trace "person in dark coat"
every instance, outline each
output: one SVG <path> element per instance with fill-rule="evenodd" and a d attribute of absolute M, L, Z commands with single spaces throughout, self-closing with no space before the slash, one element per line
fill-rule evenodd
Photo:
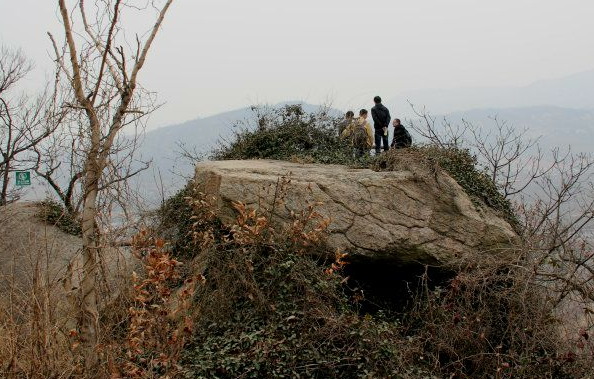
<path fill-rule="evenodd" d="M 391 147 L 397 149 L 401 148 L 410 147 L 412 143 L 412 138 L 409 133 L 404 126 L 400 123 L 400 119 L 395 118 L 393 122 L 394 129 L 393 138 L 391 145 Z"/>
<path fill-rule="evenodd" d="M 391 117 L 389 111 L 381 102 L 382 101 L 379 96 L 375 96 L 374 100 L 375 106 L 371 110 L 372 117 L 374 122 L 374 127 L 375 147 L 376 155 L 379 155 L 383 143 L 384 152 L 389 150 L 388 137 L 388 129 L 390 122 Z"/>

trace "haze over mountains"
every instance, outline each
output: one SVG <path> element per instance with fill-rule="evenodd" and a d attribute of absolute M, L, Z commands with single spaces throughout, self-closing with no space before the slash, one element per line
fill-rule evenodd
<path fill-rule="evenodd" d="M 594 69 L 561 78 L 538 81 L 526 86 L 516 87 L 487 87 L 409 91 L 392 97 L 386 97 L 389 105 L 393 105 L 408 112 L 408 99 L 417 106 L 424 106 L 434 114 L 444 114 L 478 108 L 513 108 L 549 105 L 565 108 L 584 109 L 594 109 Z M 409 111 L 408 115 L 412 115 Z"/>
<path fill-rule="evenodd" d="M 572 152 L 594 152 L 594 109 L 577 109 L 552 106 L 535 106 L 531 107 L 511 108 L 490 108 L 453 112 L 445 116 L 450 122 L 459 122 L 463 119 L 481 127 L 487 129 L 495 125 L 494 117 L 520 129 L 526 128 L 526 136 L 532 138 L 539 138 L 539 143 L 543 149 L 549 150 L 558 147 L 563 148 L 571 147 Z"/>
<path fill-rule="evenodd" d="M 463 119 L 477 124 L 486 129 L 494 125 L 492 117 L 496 116 L 517 128 L 527 128 L 529 137 L 540 137 L 543 148 L 564 147 L 571 146 L 573 152 L 594 152 L 594 70 L 558 79 L 539 81 L 524 87 L 472 88 L 413 91 L 394 96 L 384 95 L 385 103 L 391 111 L 393 117 L 408 118 L 415 117 L 407 101 L 419 106 L 423 106 L 439 119 L 445 117 L 453 123 L 459 122 Z M 251 108 L 247 107 L 204 118 L 199 118 L 180 124 L 164 127 L 148 132 L 140 150 L 144 159 L 152 159 L 152 167 L 138 178 L 146 189 L 162 179 L 169 192 L 175 191 L 185 183 L 183 176 L 190 177 L 194 171 L 191 162 L 180 157 L 180 142 L 186 149 L 201 153 L 208 153 L 220 139 L 229 137 L 238 121 L 252 117 Z M 320 106 L 309 104 L 303 104 L 307 112 L 315 111 Z"/>

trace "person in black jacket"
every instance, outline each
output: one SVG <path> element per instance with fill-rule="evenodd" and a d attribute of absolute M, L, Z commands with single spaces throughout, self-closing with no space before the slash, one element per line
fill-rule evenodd
<path fill-rule="evenodd" d="M 374 122 L 375 136 L 375 150 L 377 156 L 381 152 L 381 148 L 382 142 L 384 151 L 389 151 L 388 136 L 388 129 L 390 122 L 391 117 L 389 111 L 381 102 L 382 101 L 379 96 L 375 96 L 374 99 L 375 106 L 371 109 L 372 117 Z"/>
<path fill-rule="evenodd" d="M 412 139 L 409 133 L 404 126 L 400 123 L 400 119 L 395 118 L 393 122 L 394 130 L 393 139 L 390 147 L 397 149 L 401 148 L 410 147 L 412 143 Z"/>

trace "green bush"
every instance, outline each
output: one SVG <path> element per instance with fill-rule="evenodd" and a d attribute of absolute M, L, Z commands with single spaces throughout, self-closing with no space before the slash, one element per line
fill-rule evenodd
<path fill-rule="evenodd" d="M 81 236 L 82 234 L 81 224 L 77 217 L 68 212 L 61 204 L 54 200 L 50 199 L 47 199 L 38 203 L 38 213 L 37 215 L 41 220 L 57 227 L 65 233 L 77 236 Z"/>
<path fill-rule="evenodd" d="M 306 113 L 300 104 L 288 105 L 274 109 L 253 108 L 256 116 L 255 125 L 248 124 L 240 126 L 240 130 L 234 134 L 229 142 L 224 142 L 212 153 L 211 158 L 217 160 L 242 159 L 256 159 L 260 158 L 332 164 L 360 164 L 353 156 L 352 147 L 338 136 L 338 124 L 342 119 L 330 115 L 324 109 L 317 113 Z"/>
<path fill-rule="evenodd" d="M 187 198 L 194 196 L 194 189 L 193 182 L 190 181 L 179 191 L 174 195 L 166 200 L 157 212 L 158 222 L 157 228 L 158 234 L 171 244 L 173 254 L 179 258 L 190 257 L 194 249 L 191 236 L 193 220 L 192 219 L 193 212 Z"/>

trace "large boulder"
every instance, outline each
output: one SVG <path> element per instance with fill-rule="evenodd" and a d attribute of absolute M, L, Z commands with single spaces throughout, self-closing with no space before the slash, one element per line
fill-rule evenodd
<path fill-rule="evenodd" d="M 82 275 L 82 238 L 64 232 L 57 227 L 39 220 L 39 204 L 31 202 L 17 202 L 4 206 L 0 206 L 0 307 L 4 305 L 3 301 L 9 299 L 8 294 L 12 292 L 27 296 L 42 287 L 46 290 L 54 308 L 58 309 L 65 306 L 64 283 L 69 283 L 73 289 L 79 289 Z M 128 278 L 134 261 L 128 248 L 110 247 L 103 249 L 100 270 L 105 276 L 112 292 L 118 281 Z"/>
<path fill-rule="evenodd" d="M 475 205 L 456 181 L 442 171 L 434 171 L 429 175 L 420 174 L 423 170 L 376 172 L 369 169 L 355 169 L 339 165 L 305 164 L 268 160 L 255 160 L 231 161 L 205 161 L 197 164 L 195 177 L 198 187 L 202 192 L 215 196 L 220 218 L 229 224 L 236 217 L 232 202 L 239 201 L 253 207 L 263 206 L 274 211 L 275 215 L 286 222 L 290 221 L 290 211 L 299 212 L 314 202 L 321 202 L 318 212 L 331 219 L 328 238 L 329 252 L 338 248 L 348 253 L 352 259 L 379 260 L 399 264 L 445 264 L 466 253 L 475 252 L 496 253 L 512 246 L 517 237 L 511 226 L 488 207 Z M 269 205 L 280 195 L 283 199 L 275 208 Z M 279 183 L 284 188 L 277 189 Z"/>
<path fill-rule="evenodd" d="M 71 261 L 80 253 L 82 245 L 82 238 L 65 233 L 56 227 L 43 222 L 36 216 L 40 212 L 38 204 L 31 202 L 16 202 L 0 208 L 0 295 L 9 284 L 14 285 L 21 290 L 29 290 L 39 278 L 40 275 L 50 278 L 53 282 L 58 283 L 64 276 Z"/>

